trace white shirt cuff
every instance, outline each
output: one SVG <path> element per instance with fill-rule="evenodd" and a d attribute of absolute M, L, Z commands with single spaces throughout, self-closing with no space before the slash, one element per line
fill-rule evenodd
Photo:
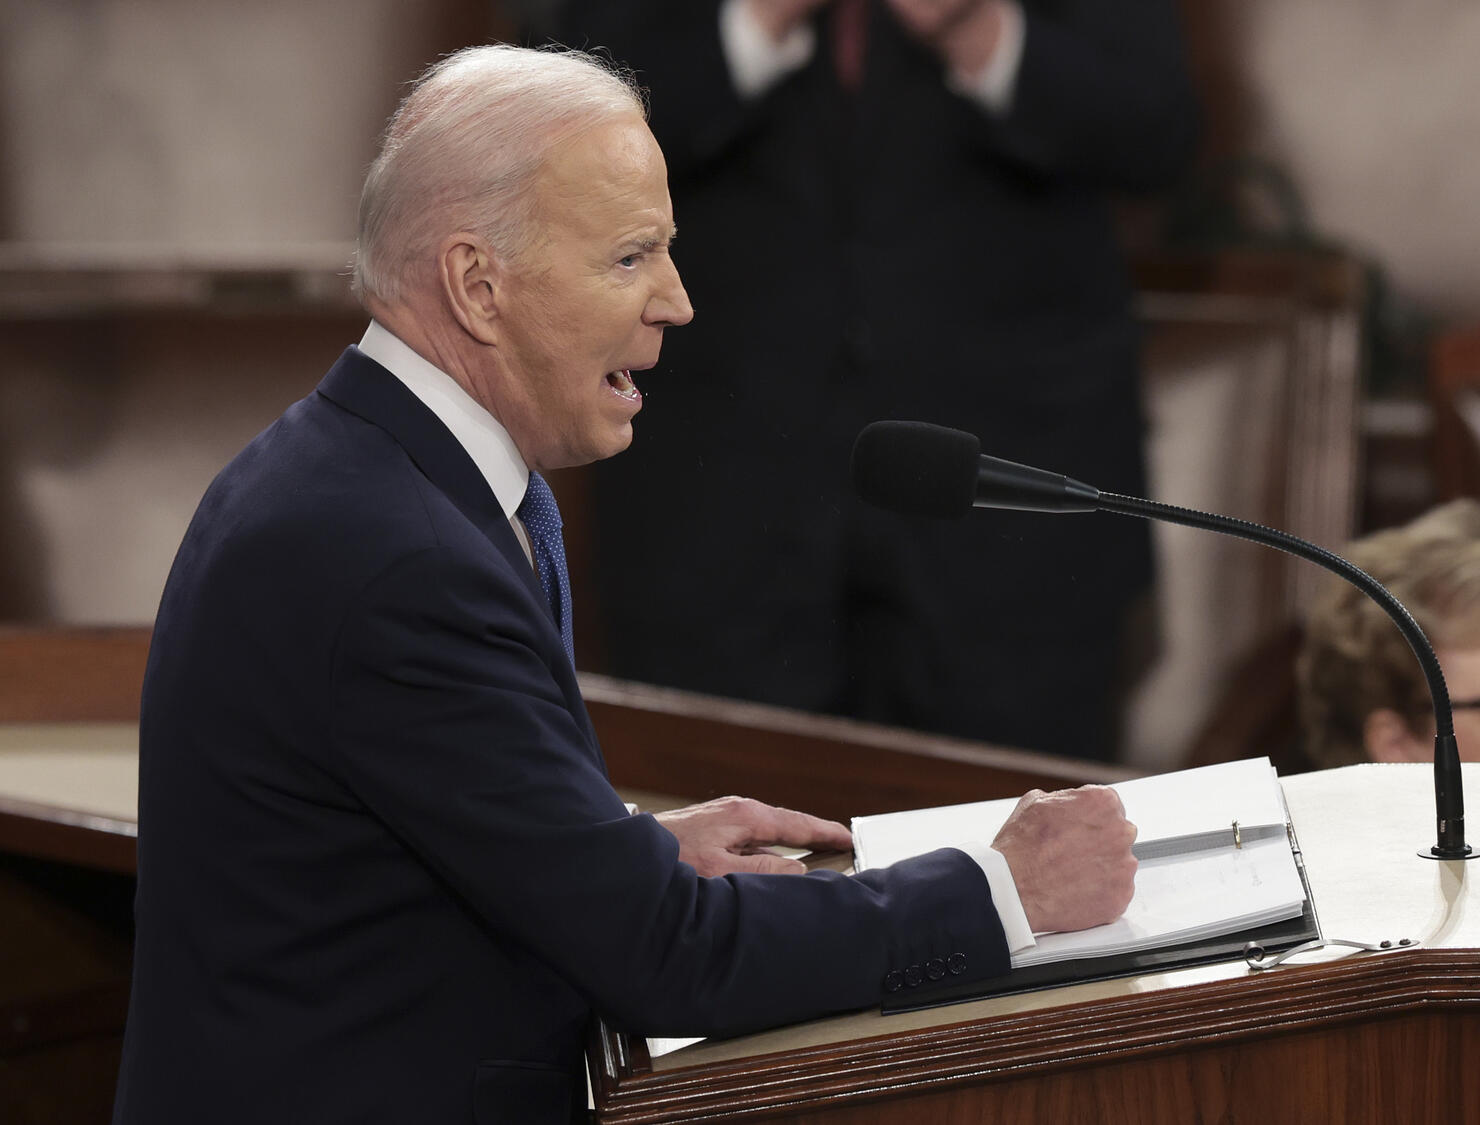
<path fill-rule="evenodd" d="M 781 43 L 775 43 L 751 14 L 745 0 L 724 0 L 719 11 L 719 31 L 721 44 L 735 88 L 742 98 L 751 99 L 757 97 L 790 73 L 806 64 L 814 53 L 816 37 L 810 25 L 802 24 L 792 30 Z"/>
<path fill-rule="evenodd" d="M 1002 25 L 994 54 L 979 74 L 965 75 L 953 71 L 948 75 L 947 83 L 954 92 L 977 103 L 989 112 L 1000 115 L 1007 113 L 1011 106 L 1022 58 L 1026 31 L 1023 10 L 1015 0 L 1005 0 L 1002 6 Z"/>
<path fill-rule="evenodd" d="M 1035 946 L 1036 942 L 1022 906 L 1010 868 L 1004 856 L 992 848 L 974 842 L 959 846 L 982 870 L 988 881 L 994 906 L 1002 923 L 1009 953 L 1014 954 Z"/>

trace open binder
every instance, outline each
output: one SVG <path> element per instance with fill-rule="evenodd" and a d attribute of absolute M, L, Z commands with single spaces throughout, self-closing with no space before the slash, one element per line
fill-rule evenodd
<path fill-rule="evenodd" d="M 886 1013 L 1059 985 L 1186 966 L 1240 956 L 1250 940 L 1273 952 L 1320 936 L 1319 926 L 1277 777 L 1267 757 L 1142 778 L 1114 785 L 1139 833 L 1134 850 L 1140 862 L 1134 898 L 1123 917 L 1107 925 L 1074 933 L 1040 935 L 1036 947 L 1017 953 L 1013 970 L 1004 976 L 952 989 L 896 993 L 883 1004 Z M 854 818 L 855 867 L 862 871 L 942 847 L 992 839 L 1017 802 L 1011 799 Z"/>

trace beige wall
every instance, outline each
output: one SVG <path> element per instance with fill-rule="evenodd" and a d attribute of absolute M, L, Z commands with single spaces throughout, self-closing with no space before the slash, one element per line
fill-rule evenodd
<path fill-rule="evenodd" d="M 1480 319 L 1480 15 L 1480 7 L 1471 0 L 1183 0 L 1184 17 L 1205 88 L 1211 93 L 1209 147 L 1222 154 L 1241 152 L 1263 157 L 1288 170 L 1308 207 L 1315 230 L 1371 257 L 1387 271 L 1401 293 L 1444 317 Z"/>
<path fill-rule="evenodd" d="M 258 257 L 278 246 L 352 238 L 360 179 L 400 85 L 441 52 L 489 33 L 488 6 L 449 0 L 248 0 L 5 0 L 0 5 L 0 163 L 4 176 L 0 237 L 15 240 L 176 245 Z"/>
<path fill-rule="evenodd" d="M 119 320 L 75 319 L 0 327 L 4 355 L 0 394 L 0 520 L 3 524 L 0 606 L 13 617 L 99 624 L 142 623 L 152 619 L 175 548 L 203 490 L 225 461 L 288 405 L 308 392 L 345 344 L 357 339 L 359 317 L 343 313 L 285 325 L 253 317 L 152 317 Z"/>
<path fill-rule="evenodd" d="M 1252 83 L 1266 114 L 1261 141 L 1275 159 L 1291 168 L 1320 227 L 1362 249 L 1387 268 L 1398 289 L 1448 315 L 1480 317 L 1480 6 L 1468 0 L 1260 0 L 1250 6 L 1249 60 Z"/>
<path fill-rule="evenodd" d="M 363 325 L 358 315 L 328 303 L 291 321 L 195 311 L 175 301 L 139 317 L 124 309 L 47 313 L 16 264 L 184 266 L 207 280 L 214 265 L 303 265 L 329 278 L 348 258 L 360 181 L 402 83 L 447 49 L 486 38 L 495 23 L 491 6 L 467 0 L 413 3 L 408 0 L 3 0 L 0 4 L 0 278 L 0 549 L 0 617 L 99 623 L 144 622 L 152 617 L 171 557 L 196 502 L 213 474 L 257 431 L 306 390 Z"/>

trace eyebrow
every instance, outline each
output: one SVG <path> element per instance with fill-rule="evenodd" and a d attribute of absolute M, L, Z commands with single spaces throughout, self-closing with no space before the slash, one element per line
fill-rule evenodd
<path fill-rule="evenodd" d="M 639 236 L 620 244 L 620 249 L 633 249 L 648 252 L 661 247 L 670 247 L 677 238 L 677 229 L 676 225 L 669 229 L 667 236 Z"/>

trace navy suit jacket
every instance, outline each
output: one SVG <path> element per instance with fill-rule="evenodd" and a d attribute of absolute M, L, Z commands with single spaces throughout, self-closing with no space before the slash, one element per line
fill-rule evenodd
<path fill-rule="evenodd" d="M 612 787 L 549 608 L 505 516 L 474 464 L 439 421 L 391 374 L 351 347 L 314 392 L 251 443 L 212 483 L 182 543 L 159 610 L 143 695 L 135 973 L 115 1122 L 562 1122 L 584 1111 L 581 1047 L 593 1008 L 635 1033 L 726 1035 L 879 1002 L 888 972 L 937 958 L 969 976 L 993 976 L 1008 964 L 1002 932 L 980 869 L 951 849 L 867 875 L 700 877 L 677 857 L 677 841 L 649 815 L 630 816 Z"/>

